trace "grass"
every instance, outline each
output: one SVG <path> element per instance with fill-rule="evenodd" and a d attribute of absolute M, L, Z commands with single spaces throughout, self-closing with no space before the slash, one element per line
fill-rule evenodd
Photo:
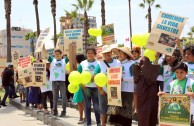
<path fill-rule="evenodd" d="M 3 90 L 5 89 L 0 89 L 0 95 L 2 101 L 5 91 Z M 6 102 L 9 102 L 9 98 L 7 98 Z"/>

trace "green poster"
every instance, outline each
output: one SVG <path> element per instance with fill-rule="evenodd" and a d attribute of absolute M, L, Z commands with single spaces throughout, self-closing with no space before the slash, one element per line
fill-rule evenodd
<path fill-rule="evenodd" d="M 190 124 L 190 98 L 188 96 L 184 95 L 174 95 L 170 94 L 168 95 L 163 95 L 160 97 L 160 101 L 159 106 L 160 104 L 159 110 L 160 114 L 159 118 L 160 122 L 160 126 L 189 126 Z"/>

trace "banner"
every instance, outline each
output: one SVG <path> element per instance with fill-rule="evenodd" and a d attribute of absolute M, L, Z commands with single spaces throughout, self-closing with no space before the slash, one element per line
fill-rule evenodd
<path fill-rule="evenodd" d="M 69 45 L 73 43 L 74 44 L 76 44 L 77 50 L 76 48 L 76 53 L 79 54 L 83 54 L 83 44 L 82 31 L 83 33 L 82 29 L 66 29 L 68 30 L 64 30 L 64 54 L 68 54 L 69 50 Z"/>
<path fill-rule="evenodd" d="M 103 60 L 103 56 L 101 52 L 102 52 L 102 47 L 100 46 L 96 48 L 97 53 L 96 57 L 98 61 L 102 61 Z"/>
<path fill-rule="evenodd" d="M 12 51 L 12 62 L 15 70 L 16 68 L 17 70 L 18 64 L 18 60 L 20 57 L 20 53 L 18 51 L 14 51 L 13 53 Z"/>
<path fill-rule="evenodd" d="M 102 32 L 102 36 L 101 34 L 102 38 L 102 45 L 106 45 L 113 44 L 115 43 L 114 30 L 114 24 L 108 24 L 110 25 L 101 26 Z"/>
<path fill-rule="evenodd" d="M 108 68 L 107 75 L 107 80 L 108 78 L 107 85 L 107 89 L 108 105 L 122 106 L 121 91 L 121 83 L 122 71 L 122 67 L 116 67 L 114 68 Z"/>
<path fill-rule="evenodd" d="M 31 60 L 30 56 L 29 56 L 22 58 L 18 59 L 18 74 L 19 80 L 20 78 L 25 87 L 31 86 L 32 82 L 32 76 L 33 68 L 32 70 Z"/>
<path fill-rule="evenodd" d="M 40 34 L 36 43 L 36 51 L 34 52 L 41 52 L 45 41 L 45 39 L 47 36 L 50 30 L 50 28 L 47 28 L 43 30 Z"/>
<path fill-rule="evenodd" d="M 150 36 L 147 43 L 146 48 L 171 56 L 176 48 L 176 45 L 175 40 L 179 38 L 181 34 L 185 24 L 187 20 L 187 18 L 179 16 L 176 15 L 163 12 L 160 12 L 158 17 L 151 31 Z"/>
<path fill-rule="evenodd" d="M 162 126 L 190 126 L 190 98 L 188 96 L 184 95 L 178 95 L 166 94 L 168 95 L 163 95 L 160 97 L 159 108 L 159 125 Z"/>
<path fill-rule="evenodd" d="M 32 79 L 33 85 L 31 86 L 40 87 L 45 84 L 46 84 L 46 63 L 33 63 L 33 70 Z"/>

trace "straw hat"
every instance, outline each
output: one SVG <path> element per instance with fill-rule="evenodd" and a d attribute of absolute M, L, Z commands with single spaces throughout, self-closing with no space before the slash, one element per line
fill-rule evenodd
<path fill-rule="evenodd" d="M 109 52 L 113 51 L 111 50 L 113 49 L 109 46 L 111 45 L 104 45 L 102 48 L 102 52 L 101 53 L 103 54 Z"/>
<path fill-rule="evenodd" d="M 120 51 L 124 52 L 126 54 L 130 57 L 131 57 L 133 61 L 134 57 L 133 56 L 131 53 L 130 49 L 127 47 L 116 47 L 118 48 L 114 48 L 111 50 L 115 53 L 118 53 Z"/>

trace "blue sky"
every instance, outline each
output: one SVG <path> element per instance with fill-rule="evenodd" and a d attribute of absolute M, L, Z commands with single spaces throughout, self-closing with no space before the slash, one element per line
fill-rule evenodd
<path fill-rule="evenodd" d="M 129 37 L 130 34 L 129 29 L 128 6 L 128 0 L 105 0 L 106 7 L 106 24 L 113 23 L 115 24 L 115 35 L 117 42 L 121 43 L 125 42 L 125 38 Z M 189 18 L 185 26 L 181 36 L 185 36 L 188 32 L 190 27 L 194 25 L 194 14 L 191 12 L 194 12 L 194 0 L 156 0 L 156 4 L 161 4 L 161 9 L 152 8 L 152 25 L 157 18 L 159 11 L 171 13 Z M 18 26 L 32 29 L 36 31 L 36 27 L 35 12 L 34 7 L 32 3 L 33 0 L 12 0 L 12 7 L 11 22 L 12 26 Z M 143 33 L 147 32 L 147 20 L 144 18 L 147 12 L 147 8 L 143 9 L 138 7 L 138 4 L 144 0 L 131 0 L 132 12 L 132 24 L 133 34 L 138 33 Z M 51 12 L 50 4 L 50 0 L 39 0 L 39 7 L 40 25 L 41 29 L 43 29 L 50 26 L 52 29 L 53 23 Z M 57 31 L 60 32 L 60 25 L 59 18 L 65 14 L 64 9 L 71 10 L 75 9 L 70 5 L 77 2 L 74 0 L 57 0 L 57 13 L 56 17 L 57 21 Z M 96 16 L 97 20 L 97 26 L 100 27 L 101 23 L 101 9 L 100 0 L 95 0 L 93 7 L 88 13 L 87 15 Z M 0 0 L 0 29 L 5 29 L 6 24 L 4 13 L 4 0 Z"/>

